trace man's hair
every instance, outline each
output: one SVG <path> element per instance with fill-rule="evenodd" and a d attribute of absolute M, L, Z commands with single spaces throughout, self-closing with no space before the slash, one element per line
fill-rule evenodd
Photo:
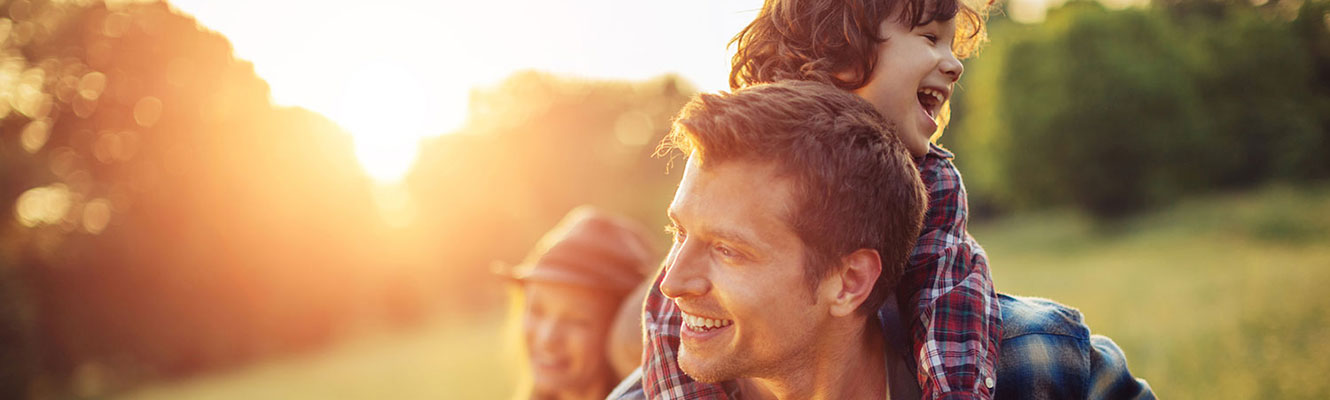
<path fill-rule="evenodd" d="M 657 152 L 663 156 L 676 149 L 701 166 L 718 164 L 733 160 L 774 163 L 777 173 L 792 183 L 793 206 L 784 219 L 806 246 L 805 275 L 811 289 L 845 256 L 859 249 L 875 249 L 881 257 L 882 271 L 868 299 L 859 308 L 870 313 L 881 305 L 887 292 L 896 286 L 921 227 L 927 197 L 913 162 L 888 121 L 879 114 L 870 103 L 853 94 L 825 84 L 806 81 L 785 81 L 742 88 L 729 93 L 697 95 L 683 108 Z"/>
<path fill-rule="evenodd" d="M 876 65 L 879 44 L 888 39 L 879 36 L 882 23 L 889 17 L 898 17 L 913 27 L 957 18 L 956 39 L 952 51 L 960 58 L 967 58 L 986 38 L 984 17 L 987 7 L 994 0 L 980 0 L 984 4 L 976 9 L 959 0 L 765 0 L 757 18 L 731 39 L 730 45 L 737 47 L 732 59 L 729 83 L 732 89 L 755 84 L 790 79 L 820 81 L 848 90 L 855 90 L 867 84 Z M 837 75 L 843 72 L 848 73 L 848 79 Z"/>

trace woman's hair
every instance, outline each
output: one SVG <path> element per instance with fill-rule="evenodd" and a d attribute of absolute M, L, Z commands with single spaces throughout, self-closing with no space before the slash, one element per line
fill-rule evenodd
<path fill-rule="evenodd" d="M 730 45 L 737 47 L 732 60 L 729 82 L 731 89 L 788 79 L 816 81 L 831 84 L 846 90 L 854 90 L 866 85 L 876 65 L 878 45 L 887 39 L 880 36 L 880 25 L 890 17 L 897 17 L 915 27 L 956 18 L 956 37 L 952 51 L 960 58 L 967 58 L 986 38 L 984 19 L 986 11 L 993 0 L 978 0 L 985 3 L 976 9 L 961 0 L 766 0 L 756 19 L 731 39 Z"/>

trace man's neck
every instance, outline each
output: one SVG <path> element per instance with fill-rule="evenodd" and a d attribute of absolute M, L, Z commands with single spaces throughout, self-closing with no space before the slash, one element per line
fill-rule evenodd
<path fill-rule="evenodd" d="M 851 328 L 831 330 L 807 353 L 811 356 L 791 364 L 774 376 L 738 379 L 738 383 L 744 399 L 885 399 L 888 392 L 883 339 L 875 328 L 876 318 Z"/>

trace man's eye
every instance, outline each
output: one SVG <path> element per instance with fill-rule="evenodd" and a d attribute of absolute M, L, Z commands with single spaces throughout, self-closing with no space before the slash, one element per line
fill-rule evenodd
<path fill-rule="evenodd" d="M 735 259 L 739 257 L 739 254 L 735 251 L 727 247 L 720 245 L 715 246 L 715 251 L 725 258 L 730 259 Z"/>

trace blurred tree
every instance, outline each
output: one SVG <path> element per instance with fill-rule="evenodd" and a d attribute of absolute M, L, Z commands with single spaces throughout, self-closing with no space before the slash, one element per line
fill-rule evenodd
<path fill-rule="evenodd" d="M 1326 92 L 1318 79 L 1315 43 L 1325 43 L 1324 13 L 1305 5 L 1293 14 L 1283 13 L 1289 3 L 1270 3 L 1260 7 L 1243 2 L 1180 0 L 1157 3 L 1155 7 L 1111 10 L 1091 1 L 1073 1 L 1051 10 L 1043 23 L 1030 26 L 995 20 L 993 45 L 970 65 L 957 106 L 957 123 L 944 141 L 956 147 L 977 203 L 1003 209 L 1071 205 L 1103 218 L 1116 217 L 1195 193 L 1249 186 L 1274 179 L 1297 180 L 1326 178 Z M 1322 24 L 1299 23 L 1315 18 Z"/>
<path fill-rule="evenodd" d="M 360 292 L 354 272 L 375 270 L 374 237 L 379 230 L 367 184 L 352 155 L 349 136 L 321 116 L 299 109 L 278 109 L 269 104 L 267 87 L 248 63 L 235 60 L 225 39 L 159 3 L 83 3 L 18 0 L 3 8 L 4 43 L 0 71 L 1 164 L 0 207 L 14 211 L 0 224 L 2 297 L 19 299 L 0 315 L 13 334 L 0 334 L 7 353 L 22 357 L 30 349 L 46 379 L 30 376 L 4 385 L 28 393 L 67 389 L 81 396 L 95 396 L 147 378 L 177 376 L 319 345 L 349 320 Z"/>
<path fill-rule="evenodd" d="M 666 175 L 665 160 L 651 158 L 654 148 L 670 127 L 671 117 L 694 91 L 672 75 L 638 83 L 561 78 L 538 72 L 519 72 L 495 87 L 472 91 L 469 122 L 460 132 L 435 139 L 423 146 L 419 164 L 407 180 L 420 203 L 448 206 L 421 208 L 422 237 L 430 238 L 434 261 L 455 263 L 446 267 L 457 272 L 446 291 L 453 302 L 468 302 L 477 311 L 489 310 L 483 304 L 498 301 L 495 279 L 487 277 L 490 261 L 518 262 L 543 233 L 574 206 L 592 204 L 629 215 L 648 223 L 663 223 L 663 211 L 671 196 L 674 179 Z M 474 282 L 489 282 L 493 285 L 478 285 Z"/>

